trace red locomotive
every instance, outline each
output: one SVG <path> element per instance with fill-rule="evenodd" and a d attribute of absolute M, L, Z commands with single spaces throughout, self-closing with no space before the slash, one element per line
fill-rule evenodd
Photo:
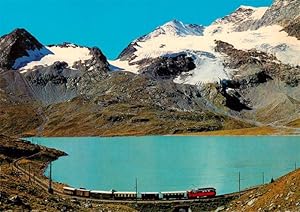
<path fill-rule="evenodd" d="M 192 190 L 187 192 L 187 195 L 188 199 L 195 199 L 205 197 L 215 197 L 216 195 L 216 189 L 214 188 L 199 188 L 201 189 Z"/>

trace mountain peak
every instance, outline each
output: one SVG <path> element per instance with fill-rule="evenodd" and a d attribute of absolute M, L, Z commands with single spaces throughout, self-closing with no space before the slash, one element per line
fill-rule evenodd
<path fill-rule="evenodd" d="M 27 50 L 33 50 L 37 48 L 40 49 L 44 46 L 34 37 L 34 36 L 25 29 L 23 28 L 17 28 L 12 32 L 4 37 L 4 38 L 9 39 L 11 39 L 16 43 L 23 45 L 26 49 Z"/>
<path fill-rule="evenodd" d="M 22 28 L 17 28 L 10 33 L 11 34 L 20 34 L 18 35 L 26 34 L 30 34 L 26 29 Z"/>
<path fill-rule="evenodd" d="M 164 25 L 171 24 L 177 25 L 181 25 L 184 24 L 180 21 L 176 19 L 172 19 L 174 20 L 171 20 L 165 23 Z"/>
<path fill-rule="evenodd" d="M 198 36 L 203 36 L 204 30 L 204 26 L 195 24 L 186 24 L 176 19 L 174 19 L 158 27 L 153 31 L 152 32 L 137 39 L 132 42 L 122 51 L 118 57 L 118 59 L 123 60 L 131 60 L 135 59 L 134 52 L 136 52 L 139 46 L 138 42 L 145 42 L 149 40 L 154 39 L 161 36 L 174 37 Z"/>
<path fill-rule="evenodd" d="M 176 36 L 183 37 L 191 35 L 197 36 L 201 36 L 203 35 L 204 27 L 200 25 L 192 24 L 185 24 L 182 22 L 178 20 L 174 19 L 158 27 L 152 32 L 138 39 L 138 41 L 142 41 L 142 42 L 153 38 L 158 37 L 162 35 L 169 36 Z"/>
<path fill-rule="evenodd" d="M 222 32 L 226 32 L 229 33 L 235 31 L 241 32 L 242 31 L 246 31 L 262 18 L 268 9 L 268 7 L 256 7 L 241 5 L 242 6 L 238 7 L 235 11 L 228 15 L 222 18 L 216 20 L 209 28 L 208 32 L 213 34 Z"/>
<path fill-rule="evenodd" d="M 8 34 L 1 37 L 0 40 L 0 67 L 8 69 L 17 69 L 21 66 L 25 65 L 28 61 L 37 60 L 44 56 L 45 54 L 49 54 L 50 52 L 46 50 L 44 46 L 32 35 L 26 30 L 22 28 L 18 28 Z"/>
<path fill-rule="evenodd" d="M 184 24 L 180 21 L 176 19 L 174 19 L 172 20 L 167 22 L 161 26 L 159 26 L 163 28 L 164 27 L 170 26 L 176 28 L 184 27 Z"/>
<path fill-rule="evenodd" d="M 242 5 L 238 8 L 232 13 L 231 14 L 224 17 L 216 20 L 215 23 L 216 24 L 230 24 L 228 23 L 234 24 L 239 23 L 244 21 L 253 15 L 253 13 L 258 9 L 256 8 Z"/>
<path fill-rule="evenodd" d="M 236 10 L 240 10 L 238 9 L 243 10 L 255 10 L 258 8 L 246 5 L 242 5 Z"/>

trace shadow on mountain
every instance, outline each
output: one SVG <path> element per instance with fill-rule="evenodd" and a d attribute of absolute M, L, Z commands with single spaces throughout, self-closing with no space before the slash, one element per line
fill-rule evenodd
<path fill-rule="evenodd" d="M 251 110 L 253 109 L 249 107 L 244 103 L 242 103 L 239 98 L 234 95 L 232 96 L 227 93 L 222 93 L 222 95 L 226 98 L 226 102 L 225 105 L 232 110 L 240 112 L 243 110 Z"/>

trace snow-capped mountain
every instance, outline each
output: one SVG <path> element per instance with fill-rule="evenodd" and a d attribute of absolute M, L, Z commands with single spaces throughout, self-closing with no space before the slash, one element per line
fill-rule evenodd
<path fill-rule="evenodd" d="M 0 38 L 0 67 L 4 67 L 8 69 L 18 69 L 24 66 L 29 62 L 33 61 L 37 61 L 52 52 L 46 48 L 35 38 L 28 32 L 24 29 L 15 29 L 11 34 L 5 35 Z"/>
<path fill-rule="evenodd" d="M 281 21 L 284 19 L 286 11 L 291 11 L 292 18 L 297 18 L 296 10 L 292 5 L 298 5 L 298 2 L 291 4 L 292 0 L 287 1 L 277 1 L 269 8 L 265 7 L 257 8 L 246 6 L 242 6 L 230 14 L 213 22 L 210 26 L 204 27 L 200 25 L 192 24 L 185 24 L 177 20 L 170 21 L 163 25 L 158 27 L 148 34 L 141 37 L 133 41 L 122 52 L 117 60 L 110 61 L 110 70 L 120 70 L 132 72 L 137 74 L 144 72 L 145 68 L 153 63 L 156 58 L 162 57 L 169 58 L 180 53 L 184 53 L 187 58 L 192 58 L 195 64 L 195 68 L 187 72 L 181 73 L 174 77 L 174 82 L 179 83 L 193 84 L 213 82 L 223 79 L 231 79 L 238 71 L 227 67 L 224 64 L 227 58 L 224 54 L 215 51 L 216 44 L 216 40 L 223 41 L 233 45 L 236 49 L 247 50 L 255 49 L 275 56 L 279 62 L 292 65 L 300 65 L 300 44 L 296 37 L 290 36 L 284 31 L 284 26 L 276 25 L 274 20 Z M 1 61 L 3 67 L 11 68 L 20 70 L 22 74 L 32 70 L 36 67 L 48 67 L 52 65 L 57 61 L 66 63 L 68 68 L 76 70 L 77 64 L 87 64 L 93 57 L 91 52 L 91 48 L 84 47 L 68 43 L 61 45 L 57 45 L 45 46 L 40 43 L 24 29 L 18 29 L 12 33 L 1 38 L 2 55 L 6 54 L 5 61 Z M 87 70 L 92 69 L 94 67 L 88 67 Z M 21 48 L 16 50 L 14 46 Z"/>
<path fill-rule="evenodd" d="M 144 42 L 150 39 L 155 38 L 161 36 L 175 36 L 179 37 L 192 36 L 199 36 L 203 35 L 204 27 L 199 25 L 193 24 L 185 24 L 180 21 L 176 20 L 171 20 L 173 21 L 168 22 L 163 25 L 158 27 L 152 32 L 138 39 L 136 39 L 140 42 Z"/>
<path fill-rule="evenodd" d="M 68 68 L 72 68 L 76 69 L 79 63 L 84 64 L 85 62 L 89 69 L 93 69 L 90 62 L 95 56 L 95 52 L 100 51 L 98 55 L 101 59 L 100 60 L 106 61 L 105 57 L 99 49 L 94 52 L 95 48 L 85 47 L 70 43 L 65 43 L 57 45 L 52 45 L 46 46 L 42 44 L 34 37 L 30 33 L 24 29 L 17 29 L 12 32 L 0 38 L 0 67 L 10 69 L 19 70 L 22 74 L 35 69 L 35 67 L 47 67 L 52 65 L 56 62 L 62 62 L 66 63 Z"/>
<path fill-rule="evenodd" d="M 282 26 L 272 24 L 268 25 L 264 25 L 254 30 L 248 30 L 249 26 L 252 26 L 261 21 L 271 9 L 265 7 L 257 8 L 245 6 L 241 6 L 231 14 L 217 20 L 205 28 L 200 26 L 197 27 L 199 33 L 195 33 L 190 29 L 188 24 L 184 24 L 178 21 L 169 22 L 157 28 L 152 32 L 132 42 L 122 53 L 118 59 L 114 61 L 109 62 L 122 70 L 138 73 L 155 58 L 182 52 L 184 52 L 189 56 L 193 57 L 196 65 L 195 69 L 176 78 L 173 82 L 180 83 L 196 84 L 199 83 L 214 82 L 221 78 L 230 79 L 236 72 L 236 70 L 229 69 L 223 65 L 227 55 L 223 55 L 215 51 L 216 40 L 223 41 L 232 44 L 236 49 L 247 50 L 255 49 L 275 56 L 280 62 L 294 66 L 300 65 L 300 41 L 284 32 Z M 277 7 L 276 5 L 270 8 Z"/>
<path fill-rule="evenodd" d="M 198 36 L 202 36 L 204 31 L 204 27 L 200 25 L 194 24 L 185 24 L 180 21 L 176 20 L 173 20 L 168 22 L 163 25 L 158 27 L 152 32 L 146 35 L 142 36 L 137 39 L 133 41 L 122 51 L 118 57 L 120 63 L 121 63 L 123 64 L 119 67 L 123 70 L 125 66 L 127 70 L 128 69 L 129 69 L 134 72 L 135 68 L 133 67 L 129 67 L 124 63 L 121 62 L 123 61 L 131 61 L 135 59 L 136 57 L 134 54 L 140 46 L 138 43 L 145 42 L 149 41 L 153 39 L 161 39 L 175 37 Z M 158 47 L 160 48 L 164 48 L 164 44 L 163 44 Z"/>
<path fill-rule="evenodd" d="M 42 44 L 27 31 L 24 29 L 16 29 L 15 31 L 0 38 L 0 72 L 4 73 L 2 77 L 5 77 L 5 81 L 14 81 L 19 83 L 23 91 L 25 96 L 29 96 L 48 104 L 67 100 L 75 97 L 82 92 L 87 93 L 93 89 L 90 81 L 102 79 L 107 73 L 109 69 L 109 65 L 106 58 L 98 48 L 91 48 L 79 46 L 74 44 L 66 43 L 59 45 L 54 45 L 46 46 Z M 13 93 L 12 86 L 8 85 L 5 89 Z M 21 91 L 17 93 L 23 93 Z"/>
<path fill-rule="evenodd" d="M 267 10 L 269 8 L 265 7 L 262 7 L 258 8 L 247 6 L 240 6 L 238 9 L 229 15 L 226 16 L 218 19 L 209 26 L 206 29 L 206 33 L 210 33 L 211 35 L 219 33 L 230 33 L 236 31 L 245 31 L 245 29 L 249 26 L 250 26 L 258 20 L 260 20 Z"/>

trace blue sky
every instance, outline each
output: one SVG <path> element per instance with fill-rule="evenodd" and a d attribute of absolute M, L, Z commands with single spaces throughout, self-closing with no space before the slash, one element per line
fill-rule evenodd
<path fill-rule="evenodd" d="M 172 19 L 177 19 L 187 23 L 192 23 L 208 25 L 217 18 L 228 14 L 241 5 L 258 6 L 269 6 L 273 0 L 165 0 L 1 0 L 0 11 L 0 35 L 6 34 L 18 27 L 25 28 L 29 31 L 44 44 L 49 44 L 60 43 L 65 41 L 90 46 L 98 46 L 110 59 L 114 58 L 126 47 L 129 42 L 138 37 L 151 31 L 158 26 Z"/>

